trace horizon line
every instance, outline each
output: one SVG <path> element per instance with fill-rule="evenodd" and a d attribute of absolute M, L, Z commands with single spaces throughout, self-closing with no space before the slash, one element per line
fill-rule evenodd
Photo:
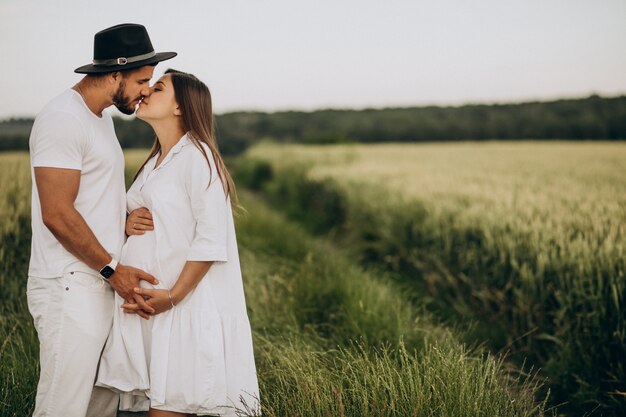
<path fill-rule="evenodd" d="M 594 92 L 585 95 L 567 96 L 561 96 L 553 98 L 534 98 L 520 99 L 508 101 L 468 101 L 456 104 L 451 103 L 447 104 L 443 103 L 417 104 L 406 104 L 373 106 L 335 107 L 299 108 L 295 107 L 273 110 L 258 108 L 244 108 L 229 110 L 222 112 L 214 112 L 214 116 L 216 116 L 239 113 L 261 113 L 270 114 L 296 112 L 301 113 L 312 113 L 324 111 L 352 111 L 385 110 L 416 109 L 423 108 L 458 108 L 476 106 L 496 106 L 517 105 L 541 103 L 549 103 L 563 101 L 570 101 L 583 100 L 595 97 L 603 99 L 612 99 L 626 97 L 626 91 L 612 95 L 604 95 Z M 24 119 L 33 119 L 37 116 L 36 115 L 0 116 L 0 122 Z M 111 116 L 128 120 L 135 118 L 134 114 L 129 116 L 121 114 L 116 114 Z"/>

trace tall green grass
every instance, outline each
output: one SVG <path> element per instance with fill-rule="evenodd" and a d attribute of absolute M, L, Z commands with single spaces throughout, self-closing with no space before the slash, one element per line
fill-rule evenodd
<path fill-rule="evenodd" d="M 25 153 L 0 153 L 0 241 L 0 416 L 24 416 L 32 414 L 33 402 L 38 376 L 38 341 L 26 303 L 26 288 L 28 260 L 30 256 L 30 181 L 28 157 Z"/>
<path fill-rule="evenodd" d="M 408 299 L 408 295 L 383 277 L 364 270 L 326 241 L 314 238 L 300 226 L 290 222 L 248 193 L 241 193 L 247 212 L 237 216 L 237 232 L 248 308 L 253 331 L 263 413 L 268 416 L 542 416 L 550 413 L 538 395 L 539 387 L 535 377 L 505 366 L 501 359 L 484 353 L 477 347 L 464 347 L 456 330 L 440 326 Z M 3 249 L 0 296 L 0 416 L 24 416 L 31 415 L 37 378 L 37 338 L 24 300 L 28 258 L 20 255 L 29 251 L 29 228 L 28 221 L 17 224 L 1 224 Z M 0 156 L 0 172 L 12 172 L 2 176 L 0 200 L 8 210 L 0 219 L 5 222 L 28 216 L 28 171 L 26 155 Z M 21 186 L 14 188 L 21 195 L 18 207 L 12 203 L 6 185 L 17 181 Z M 13 236 L 13 246 L 4 246 L 7 236 Z M 129 161 L 136 166 L 139 158 L 138 152 Z M 131 165 L 126 174 L 134 173 Z"/>
<path fill-rule="evenodd" d="M 302 229 L 247 197 L 243 200 L 251 215 L 238 218 L 238 231 L 250 318 L 257 331 L 255 340 L 265 415 L 273 416 L 471 416 L 544 415 L 545 404 L 537 401 L 538 386 L 535 379 L 506 368 L 500 360 L 463 346 L 455 332 L 433 323 L 423 311 L 408 301 L 405 294 L 387 281 L 356 266 L 327 242 L 313 239 Z"/>
<path fill-rule="evenodd" d="M 493 349 L 510 350 L 521 363 L 525 358 L 542 369 L 542 375 L 548 379 L 557 403 L 568 403 L 563 409 L 575 413 L 595 411 L 597 415 L 626 415 L 626 341 L 625 276 L 626 201 L 623 193 L 626 179 L 617 168 L 626 160 L 625 145 L 522 144 L 340 146 L 318 147 L 264 145 L 250 150 L 239 166 L 240 179 L 266 195 L 273 204 L 314 232 L 328 234 L 340 244 L 351 248 L 362 264 L 374 265 L 400 274 L 417 295 L 450 320 L 477 319 L 481 324 L 475 327 L 474 338 L 488 342 Z"/>

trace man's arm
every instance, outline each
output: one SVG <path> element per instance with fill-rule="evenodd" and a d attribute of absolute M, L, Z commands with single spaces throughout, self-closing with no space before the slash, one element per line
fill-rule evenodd
<path fill-rule="evenodd" d="M 75 209 L 74 204 L 78 192 L 80 180 L 80 171 L 69 169 L 35 167 L 34 169 L 38 192 L 41 204 L 42 216 L 45 225 L 63 246 L 67 250 L 90 267 L 98 271 L 111 261 L 111 256 L 101 245 L 79 212 Z"/>
<path fill-rule="evenodd" d="M 111 257 L 99 242 L 81 215 L 73 206 L 78 193 L 80 182 L 80 170 L 42 167 L 34 167 L 34 173 L 41 205 L 43 222 L 63 247 L 94 270 L 98 271 L 111 261 Z M 139 294 L 134 293 L 133 288 L 137 287 L 139 280 L 144 280 L 156 285 L 157 280 L 152 276 L 138 269 L 118 264 L 116 271 L 108 280 L 113 289 L 127 301 L 134 301 L 143 309 L 148 312 L 154 311 Z M 144 312 L 143 317 L 149 318 Z"/>

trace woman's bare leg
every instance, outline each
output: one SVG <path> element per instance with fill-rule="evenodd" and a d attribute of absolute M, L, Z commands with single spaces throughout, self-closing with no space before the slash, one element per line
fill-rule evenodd
<path fill-rule="evenodd" d="M 148 414 L 149 417 L 191 417 L 196 415 L 183 413 L 168 411 L 160 410 L 152 408 L 150 408 Z"/>

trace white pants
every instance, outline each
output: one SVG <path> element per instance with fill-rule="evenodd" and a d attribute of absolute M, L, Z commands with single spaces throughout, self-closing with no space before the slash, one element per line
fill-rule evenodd
<path fill-rule="evenodd" d="M 88 416 L 115 417 L 120 397 L 112 391 L 94 386 L 99 359 L 111 327 L 114 307 L 114 292 L 106 282 L 98 276 L 76 271 L 69 272 L 58 278 L 44 278 L 28 277 L 27 294 L 29 311 L 33 317 L 40 344 L 40 374 L 33 417 L 83 417 Z"/>

